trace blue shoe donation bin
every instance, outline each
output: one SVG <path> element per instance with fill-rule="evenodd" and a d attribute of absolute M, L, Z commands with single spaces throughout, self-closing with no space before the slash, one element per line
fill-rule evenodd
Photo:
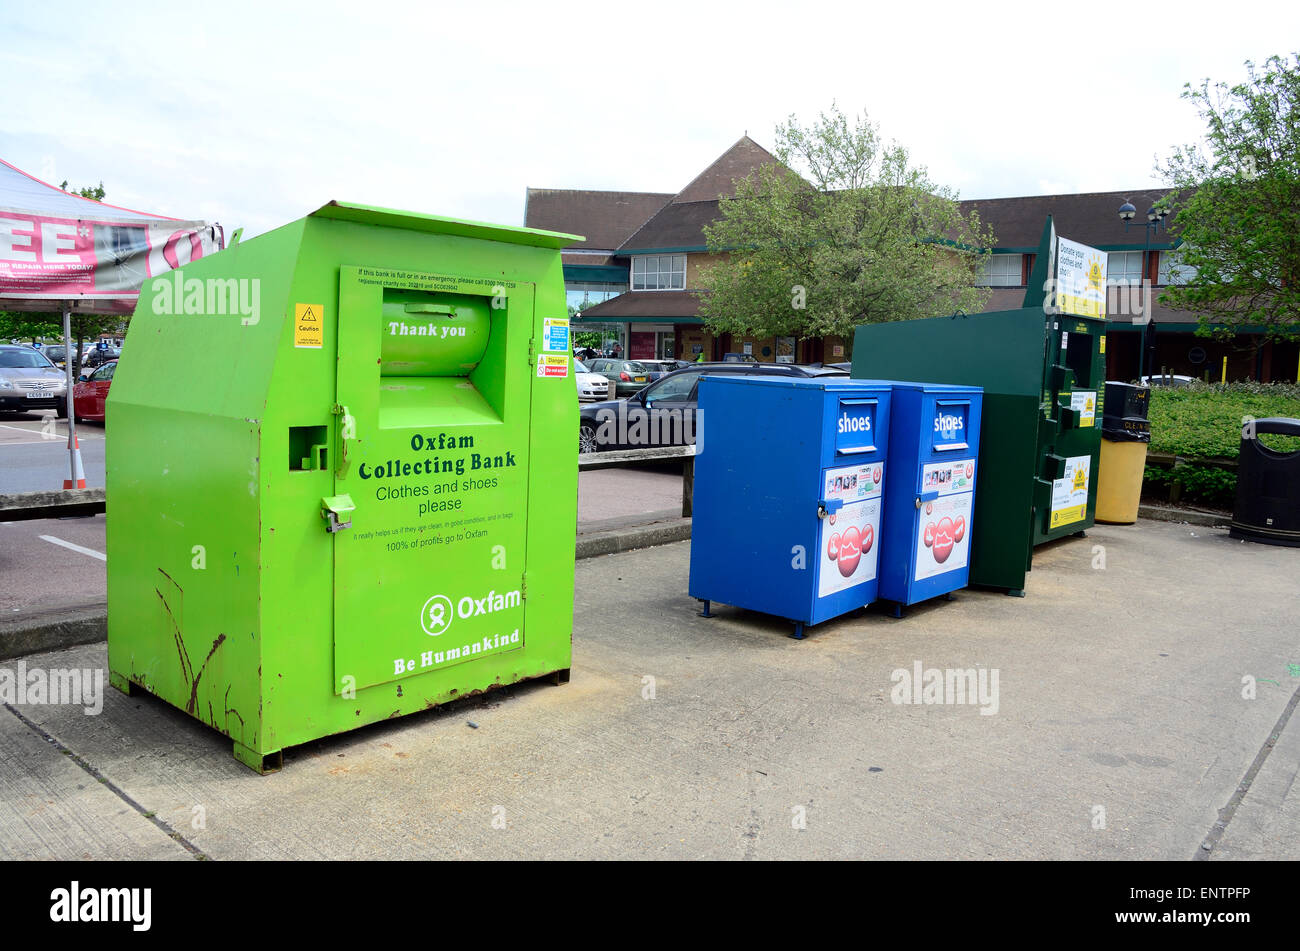
<path fill-rule="evenodd" d="M 901 616 L 902 607 L 965 588 L 968 583 L 983 392 L 979 387 L 893 382 L 889 444 L 890 482 L 886 494 L 878 597 L 893 602 L 895 616 Z"/>
<path fill-rule="evenodd" d="M 804 628 L 872 603 L 877 594 L 891 409 L 891 383 L 835 379 L 703 376 L 699 384 L 689 594 L 703 602 L 702 616 L 709 616 L 709 602 L 715 601 L 783 617 L 794 623 L 793 637 L 802 638 Z"/>

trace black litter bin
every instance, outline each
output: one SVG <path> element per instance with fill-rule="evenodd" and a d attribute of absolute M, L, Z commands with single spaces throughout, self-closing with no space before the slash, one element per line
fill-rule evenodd
<path fill-rule="evenodd" d="M 1236 501 L 1230 529 L 1230 537 L 1275 545 L 1300 547 L 1300 450 L 1287 453 L 1275 451 L 1264 445 L 1257 437 L 1262 434 L 1274 434 L 1300 437 L 1300 419 L 1268 418 L 1248 422 L 1243 428 L 1239 459 Z"/>

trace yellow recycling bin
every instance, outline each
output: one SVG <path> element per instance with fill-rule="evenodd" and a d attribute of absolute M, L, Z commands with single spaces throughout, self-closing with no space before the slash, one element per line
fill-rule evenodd
<path fill-rule="evenodd" d="M 1150 424 L 1148 418 L 1149 388 L 1121 383 L 1106 382 L 1105 389 L 1095 521 L 1116 524 L 1133 524 L 1137 519 L 1150 434 Z"/>

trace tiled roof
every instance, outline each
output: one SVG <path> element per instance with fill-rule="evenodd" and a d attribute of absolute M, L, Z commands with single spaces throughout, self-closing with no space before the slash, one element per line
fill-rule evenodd
<path fill-rule="evenodd" d="M 667 204 L 622 244 L 619 250 L 624 253 L 634 250 L 678 248 L 698 248 L 706 245 L 703 227 L 719 218 L 719 199 L 708 201 L 698 201 L 685 203 L 674 201 Z"/>
<path fill-rule="evenodd" d="M 976 209 L 983 224 L 993 226 L 997 247 L 1019 248 L 1038 247 L 1047 214 L 1053 215 L 1058 235 L 1095 247 L 1132 244 L 1140 247 L 1143 243 L 1146 211 L 1163 194 L 1157 191 L 1136 190 L 1092 193 L 969 200 L 960 202 L 963 214 Z M 1127 199 L 1138 209 L 1134 221 L 1139 227 L 1130 227 L 1127 234 L 1117 210 Z M 1152 236 L 1153 244 L 1170 243 L 1169 234 L 1163 227 Z"/>
<path fill-rule="evenodd" d="M 529 188 L 526 196 L 525 227 L 564 231 L 581 223 L 581 230 L 573 233 L 585 235 L 586 240 L 570 247 L 612 250 L 619 247 L 623 241 L 672 198 L 672 194 L 635 192 Z"/>
<path fill-rule="evenodd" d="M 778 162 L 773 155 L 745 135 L 677 194 L 636 192 L 528 189 L 526 226 L 585 234 L 588 240 L 572 247 L 627 251 L 704 247 L 703 227 L 719 216 L 719 197 L 735 194 L 735 183 L 760 165 Z M 963 211 L 977 210 L 984 224 L 992 226 L 998 248 L 1034 248 L 1038 245 L 1046 215 L 1053 214 L 1060 235 L 1093 246 L 1143 246 L 1146 209 L 1163 195 L 1159 190 L 1141 190 L 966 200 L 959 202 Z M 1135 225 L 1126 232 L 1117 212 L 1120 205 L 1127 200 L 1136 207 Z M 1153 234 L 1153 244 L 1169 244 L 1172 236 L 1164 228 Z"/>
<path fill-rule="evenodd" d="M 735 181 L 744 178 L 761 165 L 779 165 L 779 161 L 745 134 L 734 144 L 676 195 L 673 200 L 678 202 L 715 201 L 721 197 L 735 195 Z"/>

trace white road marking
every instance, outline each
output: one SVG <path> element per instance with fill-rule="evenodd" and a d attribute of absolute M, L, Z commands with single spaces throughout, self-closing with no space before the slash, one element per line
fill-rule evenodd
<path fill-rule="evenodd" d="M 52 536 L 46 535 L 39 535 L 40 539 L 101 560 L 106 561 L 106 554 L 98 552 Z"/>
<path fill-rule="evenodd" d="M 0 428 L 8 429 L 32 435 L 42 432 L 41 427 L 29 428 L 14 426 L 6 424 L 0 424 Z M 67 441 L 67 430 L 65 425 L 62 431 L 56 430 L 55 434 L 50 436 L 43 436 L 41 442 Z M 78 439 L 101 439 L 105 438 L 103 434 L 87 433 L 80 429 L 78 429 Z M 26 445 L 35 443 L 0 443 L 0 445 Z"/>

